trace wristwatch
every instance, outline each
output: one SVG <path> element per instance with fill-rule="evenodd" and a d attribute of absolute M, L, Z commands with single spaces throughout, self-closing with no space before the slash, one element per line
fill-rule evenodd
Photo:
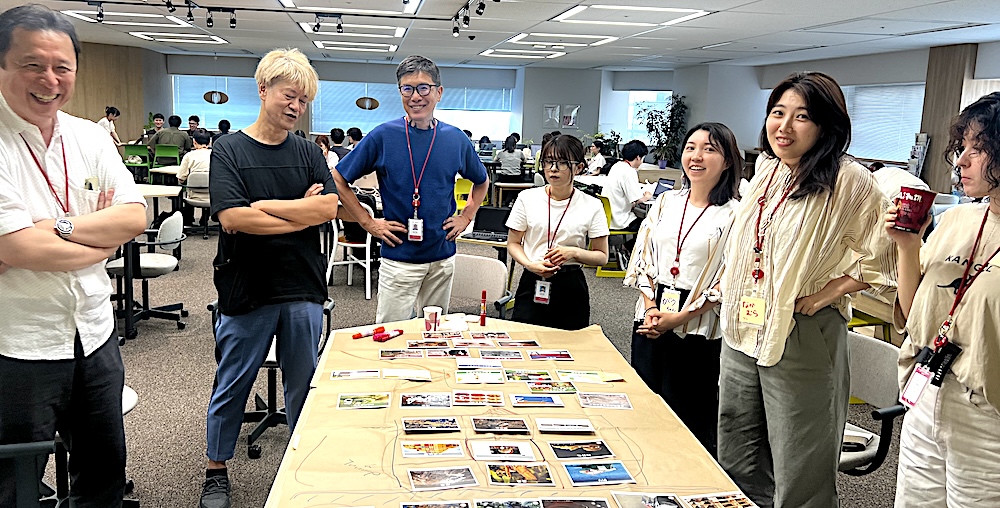
<path fill-rule="evenodd" d="M 67 218 L 60 218 L 55 221 L 54 228 L 57 234 L 62 238 L 68 240 L 70 236 L 74 230 L 74 224 Z"/>

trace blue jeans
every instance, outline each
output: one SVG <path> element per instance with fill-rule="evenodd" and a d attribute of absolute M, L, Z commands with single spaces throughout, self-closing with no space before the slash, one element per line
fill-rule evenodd
<path fill-rule="evenodd" d="M 282 373 L 286 411 L 289 428 L 293 430 L 304 403 L 317 362 L 317 350 L 322 326 L 322 305 L 310 302 L 290 302 L 263 306 L 243 315 L 229 316 L 220 314 L 215 326 L 217 346 L 221 355 L 216 375 L 217 384 L 212 394 L 207 417 L 207 457 L 214 461 L 226 461 L 234 456 L 245 407 L 253 384 L 269 350 L 272 337 L 277 341 L 277 357 Z"/>

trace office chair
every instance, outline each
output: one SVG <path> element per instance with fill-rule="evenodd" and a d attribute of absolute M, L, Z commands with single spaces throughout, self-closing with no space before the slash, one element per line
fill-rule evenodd
<path fill-rule="evenodd" d="M 185 204 L 194 208 L 198 208 L 202 210 L 203 234 L 203 239 L 209 239 L 208 213 L 211 207 L 211 203 L 209 195 L 209 173 L 205 172 L 195 172 L 189 174 L 184 186 L 185 192 L 183 200 Z"/>
<path fill-rule="evenodd" d="M 332 276 L 334 267 L 340 265 L 347 265 L 348 272 L 347 285 L 353 285 L 353 266 L 358 265 L 365 270 L 366 299 L 371 300 L 371 271 L 373 262 L 372 247 L 372 236 L 370 232 L 365 231 L 365 238 L 363 242 L 353 242 L 340 235 L 343 230 L 343 222 L 335 218 L 331 221 L 332 235 L 332 247 L 330 251 L 326 277 L 328 285 Z M 374 213 L 371 207 L 364 203 L 360 203 L 369 216 L 374 218 Z M 343 248 L 343 260 L 335 262 L 335 258 L 338 248 Z M 358 258 L 354 253 L 359 249 L 364 249 L 364 258 Z"/>
<path fill-rule="evenodd" d="M 41 495 L 39 477 L 40 471 L 44 468 L 47 457 L 54 449 L 54 441 L 42 441 L 29 443 L 19 443 L 0 445 L 0 459 L 12 459 L 14 463 L 14 473 L 16 477 L 15 490 L 15 505 L 9 508 L 38 508 L 42 506 L 39 500 Z"/>
<path fill-rule="evenodd" d="M 456 180 L 454 190 L 454 196 L 456 203 L 456 214 L 460 213 L 466 207 L 473 188 L 473 181 L 466 179 L 460 178 Z M 485 195 L 481 205 L 486 205 L 489 200 L 489 191 L 486 196 Z"/>
<path fill-rule="evenodd" d="M 181 161 L 179 145 L 157 144 L 154 148 L 154 154 L 152 163 L 152 167 L 155 168 L 167 166 L 173 166 L 180 165 L 180 159 Z"/>
<path fill-rule="evenodd" d="M 616 261 L 611 261 L 612 258 L 609 254 L 609 262 L 603 266 L 597 267 L 596 274 L 597 277 L 615 278 L 624 278 L 627 268 L 627 260 L 620 256 Z M 607 197 L 600 195 L 598 197 L 602 203 L 609 226 L 610 226 L 612 214 L 611 209 L 610 202 Z M 635 232 L 624 230 L 610 229 L 610 233 L 611 237 L 629 235 L 635 235 Z M 609 241 L 609 248 L 611 247 Z"/>
<path fill-rule="evenodd" d="M 267 380 L 266 402 L 259 394 L 254 393 L 255 409 L 251 411 L 245 411 L 243 423 L 258 423 L 247 437 L 247 454 L 249 459 L 259 459 L 262 454 L 262 448 L 256 442 L 267 429 L 281 425 L 287 425 L 287 416 L 284 408 L 277 405 L 277 373 L 280 367 L 277 359 L 276 348 L 276 342 L 272 336 L 271 345 L 261 368 L 266 370 Z M 318 352 L 321 357 L 332 330 L 332 312 L 337 304 L 331 299 L 327 299 L 323 307 L 324 316 L 326 321 L 326 333 L 320 340 Z M 210 302 L 207 307 L 211 314 L 213 337 L 215 333 L 215 324 L 218 318 L 218 300 Z M 216 362 L 221 361 L 221 354 L 217 346 L 215 352 Z"/>
<path fill-rule="evenodd" d="M 149 176 L 150 158 L 148 148 L 144 145 L 124 145 L 124 163 L 133 175 L 135 183 L 146 182 Z M 139 162 L 130 162 L 130 159 L 135 160 L 134 157 L 138 157 Z"/>
<path fill-rule="evenodd" d="M 508 269 L 505 263 L 495 258 L 460 254 L 456 254 L 452 298 L 481 300 L 482 290 L 486 289 L 488 300 L 492 301 L 500 319 L 505 319 L 508 303 L 512 301 L 512 295 L 509 290 Z"/>
<path fill-rule="evenodd" d="M 880 430 L 861 451 L 841 451 L 839 471 L 852 476 L 859 476 L 871 473 L 880 467 L 888 453 L 892 438 L 895 418 L 905 413 L 905 408 L 898 403 L 897 361 L 900 349 L 888 342 L 849 331 L 848 336 L 850 356 L 851 384 L 850 394 L 879 408 L 871 413 L 874 420 L 882 423 Z M 847 430 L 866 432 L 863 428 L 847 423 Z"/>

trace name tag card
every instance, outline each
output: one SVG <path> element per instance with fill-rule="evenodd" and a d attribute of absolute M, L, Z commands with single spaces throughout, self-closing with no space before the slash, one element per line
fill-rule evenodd
<path fill-rule="evenodd" d="M 745 296 L 740 299 L 739 314 L 739 322 L 756 326 L 763 327 L 766 313 L 766 305 L 764 299 L 750 296 Z"/>

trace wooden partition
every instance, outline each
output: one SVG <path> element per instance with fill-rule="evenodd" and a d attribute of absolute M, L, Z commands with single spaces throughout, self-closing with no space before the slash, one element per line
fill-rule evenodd
<path fill-rule="evenodd" d="M 965 83 L 972 80 L 974 72 L 978 46 L 974 44 L 956 45 L 930 48 L 928 62 L 921 131 L 928 133 L 930 137 L 929 152 L 926 157 L 922 177 L 935 192 L 951 192 L 951 167 L 945 161 L 942 155 L 947 144 L 949 127 L 953 119 L 960 111 Z"/>
<path fill-rule="evenodd" d="M 103 117 L 107 106 L 113 106 L 119 109 L 123 115 L 116 121 L 116 130 L 120 138 L 126 142 L 139 136 L 148 116 L 144 104 L 141 48 L 88 43 L 82 43 L 82 51 L 79 62 L 74 96 L 63 109 L 66 113 L 96 121 Z"/>

